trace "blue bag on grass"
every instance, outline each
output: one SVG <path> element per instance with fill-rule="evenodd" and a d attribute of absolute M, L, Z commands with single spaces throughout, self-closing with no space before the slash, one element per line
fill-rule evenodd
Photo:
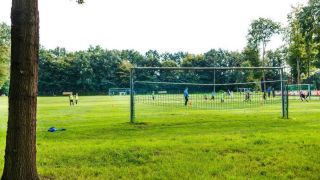
<path fill-rule="evenodd" d="M 48 130 L 50 132 L 63 131 L 65 131 L 67 129 L 61 128 L 50 127 Z"/>

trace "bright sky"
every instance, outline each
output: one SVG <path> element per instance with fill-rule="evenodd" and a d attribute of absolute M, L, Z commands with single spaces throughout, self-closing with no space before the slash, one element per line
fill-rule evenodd
<path fill-rule="evenodd" d="M 242 50 L 246 43 L 246 36 L 251 21 L 260 17 L 265 17 L 286 24 L 287 15 L 291 9 L 291 5 L 295 5 L 298 3 L 306 3 L 308 0 L 86 0 L 85 5 L 77 5 L 74 0 L 39 0 L 40 22 L 40 43 L 47 48 L 64 47 L 70 50 L 79 50 L 86 49 L 91 45 L 99 45 L 104 48 L 113 49 L 134 49 L 143 53 L 150 49 L 154 49 L 163 52 L 187 51 L 193 53 L 203 53 L 213 48 L 219 48 L 231 50 Z M 11 0 L 0 0 L 0 22 L 10 23 Z M 269 43 L 269 48 L 274 48 L 279 47 L 282 43 L 280 37 L 276 37 Z"/>

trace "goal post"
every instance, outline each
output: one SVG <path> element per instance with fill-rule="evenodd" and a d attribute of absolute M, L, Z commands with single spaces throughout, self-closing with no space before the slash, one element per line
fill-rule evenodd
<path fill-rule="evenodd" d="M 130 122 L 134 123 L 136 115 L 136 103 L 153 106 L 158 106 L 180 108 L 185 107 L 183 96 L 185 89 L 191 94 L 188 102 L 193 108 L 204 109 L 213 109 L 211 110 L 225 109 L 254 108 L 270 104 L 281 104 L 281 114 L 282 118 L 288 118 L 288 92 L 287 81 L 284 77 L 284 67 L 134 67 L 130 69 Z M 269 72 L 269 77 L 264 81 L 259 78 L 253 78 L 260 72 Z M 263 84 L 267 84 L 265 89 Z M 211 98 L 216 98 L 214 102 Z"/>
<path fill-rule="evenodd" d="M 134 89 L 134 78 L 133 76 L 134 68 L 131 68 L 130 71 L 130 122 L 133 123 L 134 123 L 135 115 L 134 108 L 135 110 L 134 97 L 135 92 Z"/>

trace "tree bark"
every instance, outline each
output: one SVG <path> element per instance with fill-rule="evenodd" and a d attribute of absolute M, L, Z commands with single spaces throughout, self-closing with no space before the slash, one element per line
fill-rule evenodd
<path fill-rule="evenodd" d="M 301 84 L 300 81 L 300 77 L 301 79 L 300 74 L 300 61 L 298 57 L 297 62 L 297 84 Z"/>
<path fill-rule="evenodd" d="M 263 47 L 262 62 L 262 66 L 265 67 L 266 66 L 265 63 L 265 51 L 266 45 L 264 41 L 263 43 Z M 265 94 L 266 92 L 266 81 L 265 74 L 265 70 L 262 71 L 263 75 L 264 89 L 263 90 Z"/>
<path fill-rule="evenodd" d="M 12 44 L 11 49 L 11 66 L 10 79 L 9 102 L 9 114 L 6 140 L 5 163 L 2 180 L 10 179 L 19 180 L 28 180 L 39 179 L 36 167 L 36 120 L 37 104 L 38 82 L 38 63 L 39 41 L 39 23 L 38 0 L 12 0 L 11 19 L 12 24 L 11 37 Z"/>
<path fill-rule="evenodd" d="M 308 47 L 306 47 L 307 51 L 308 65 L 308 76 L 307 79 L 308 77 L 308 82 L 310 85 L 310 65 L 311 55 L 311 51 L 310 44 L 307 42 L 306 46 Z"/>

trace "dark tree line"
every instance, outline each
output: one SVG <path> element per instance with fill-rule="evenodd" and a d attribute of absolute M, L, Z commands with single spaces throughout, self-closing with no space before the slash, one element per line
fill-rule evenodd
<path fill-rule="evenodd" d="M 221 67 L 242 66 L 247 67 L 270 66 L 290 66 L 290 70 L 288 75 L 290 83 L 315 83 L 319 87 L 320 82 L 318 77 L 320 64 L 320 32 L 319 24 L 320 18 L 319 8 L 319 0 L 310 0 L 308 5 L 294 7 L 288 17 L 289 27 L 280 28 L 279 23 L 263 18 L 259 18 L 253 21 L 249 28 L 247 37 L 248 41 L 247 45 L 242 52 L 233 52 L 219 49 L 217 50 L 213 49 L 203 54 L 191 54 L 187 52 L 167 53 L 160 53 L 155 50 L 150 50 L 144 54 L 133 50 L 110 50 L 104 49 L 98 46 L 89 48 L 85 51 L 69 52 L 63 48 L 50 49 L 40 48 L 39 59 L 39 95 L 60 95 L 64 91 L 71 91 L 89 95 L 100 94 L 106 94 L 109 88 L 118 87 L 124 88 L 129 86 L 129 69 L 133 66 L 146 66 L 171 67 L 196 66 L 201 67 L 216 66 Z M 1 32 L 0 51 L 0 94 L 8 94 L 9 81 L 8 77 L 10 38 L 10 27 L 2 23 L 0 27 Z M 142 72 L 137 75 L 139 80 L 180 81 L 178 82 L 193 81 L 199 82 L 212 79 L 212 73 L 209 72 L 200 78 L 189 73 L 184 76 L 174 76 L 173 72 L 162 72 L 161 76 L 152 72 Z M 262 78 L 269 79 L 276 79 L 277 71 L 269 71 L 265 76 L 263 72 L 258 71 L 242 75 L 226 73 L 222 74 L 217 73 L 217 82 L 227 81 L 228 82 L 235 82 L 256 81 Z M 277 33 L 281 33 L 285 35 L 287 42 L 284 46 L 279 49 L 272 51 L 266 51 L 266 47 L 272 35 Z"/>
<path fill-rule="evenodd" d="M 39 67 L 39 94 L 46 95 L 59 95 L 64 91 L 68 91 L 79 92 L 83 94 L 106 94 L 109 88 L 118 87 L 129 87 L 129 77 L 130 68 L 134 66 L 160 66 L 163 64 L 172 63 L 175 65 L 180 64 L 186 54 L 181 52 L 172 54 L 168 53 L 162 54 L 161 55 L 156 51 L 151 50 L 142 55 L 138 52 L 133 50 L 122 50 L 124 51 L 102 49 L 101 47 L 97 46 L 95 47 L 91 47 L 85 51 L 68 52 L 63 48 L 57 48 L 53 50 L 47 50 L 43 48 L 40 50 Z M 146 73 L 140 76 L 150 77 Z"/>
<path fill-rule="evenodd" d="M 251 54 L 246 51 L 241 53 L 228 51 L 220 49 L 216 50 L 213 49 L 203 54 L 196 55 L 183 52 L 171 53 L 160 53 L 155 50 L 150 50 L 143 54 L 133 50 L 107 50 L 98 46 L 91 47 L 85 51 L 68 52 L 63 48 L 57 48 L 52 50 L 48 50 L 43 48 L 40 50 L 39 65 L 39 95 L 60 95 L 64 91 L 69 91 L 78 92 L 84 94 L 106 94 L 109 88 L 119 87 L 124 88 L 129 87 L 129 76 L 130 68 L 134 66 L 145 67 L 145 66 L 154 67 L 232 67 L 255 66 L 258 56 L 255 54 Z M 192 82 L 205 83 L 212 82 L 213 77 L 212 72 L 202 72 L 200 77 L 190 72 L 176 76 L 178 72 L 162 71 L 164 72 L 146 71 L 141 71 L 135 74 L 140 81 L 146 81 L 183 82 Z M 254 73 L 248 74 L 236 74 L 236 72 L 227 71 L 223 72 L 216 72 L 216 79 L 217 83 L 230 82 L 241 82 L 252 81 L 260 77 Z M 280 50 L 267 53 L 267 61 L 269 66 L 283 66 L 285 61 Z M 276 74 L 268 74 L 268 79 L 275 79 Z"/>

